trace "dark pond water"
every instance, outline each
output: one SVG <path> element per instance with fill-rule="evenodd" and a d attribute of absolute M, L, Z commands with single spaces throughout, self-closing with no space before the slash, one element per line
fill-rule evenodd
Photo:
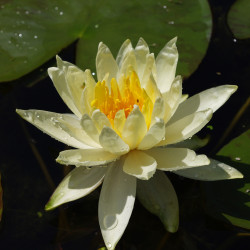
<path fill-rule="evenodd" d="M 1 96 L 0 105 L 1 119 L 0 128 L 1 148 L 0 152 L 1 156 L 0 161 L 2 179 L 4 208 L 3 217 L 0 226 L 0 249 L 23 249 L 27 250 L 40 249 L 75 249 L 88 250 L 97 249 L 104 246 L 99 227 L 97 213 L 100 188 L 86 197 L 77 201 L 66 204 L 53 211 L 45 212 L 44 207 L 56 185 L 60 182 L 69 169 L 56 163 L 55 159 L 60 151 L 65 149 L 65 145 L 57 142 L 22 120 L 15 113 L 15 108 L 30 109 L 40 109 L 62 113 L 67 112 L 66 107 L 55 90 L 50 80 L 46 78 L 33 86 L 12 83 L 0 86 Z M 250 232 L 215 219 L 207 214 L 204 195 L 199 182 L 185 179 L 169 174 L 172 182 L 176 189 L 180 205 L 180 230 L 174 234 L 167 233 L 158 219 L 149 213 L 136 201 L 135 208 L 128 227 L 117 247 L 124 250 L 157 249 L 192 249 L 247 249 L 250 243 Z M 249 95 L 250 63 L 250 40 L 236 40 L 226 25 L 226 14 L 229 7 L 234 1 L 222 1 L 210 0 L 213 15 L 214 25 L 212 38 L 207 54 L 198 69 L 189 79 L 184 81 L 184 91 L 191 95 L 211 87 L 223 84 L 239 84 L 239 90 L 222 109 L 217 112 L 210 124 L 214 129 L 205 128 L 199 135 L 211 134 L 211 143 L 200 151 L 212 156 L 216 151 L 216 145 L 226 129 L 238 111 L 246 101 Z M 249 127 L 249 111 L 246 110 L 237 122 L 223 142 L 224 144 L 234 137 L 240 134 Z M 74 58 L 75 43 L 61 53 L 64 59 L 73 62 Z"/>

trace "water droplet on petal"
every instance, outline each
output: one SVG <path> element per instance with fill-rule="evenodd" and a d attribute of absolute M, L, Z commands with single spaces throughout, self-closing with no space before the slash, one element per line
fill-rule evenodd
<path fill-rule="evenodd" d="M 104 218 L 103 223 L 106 229 L 110 230 L 116 227 L 118 223 L 118 221 L 116 215 L 112 214 L 108 215 L 107 214 Z"/>
<path fill-rule="evenodd" d="M 107 248 L 111 248 L 112 246 L 113 245 L 109 242 L 105 245 L 107 245 Z"/>

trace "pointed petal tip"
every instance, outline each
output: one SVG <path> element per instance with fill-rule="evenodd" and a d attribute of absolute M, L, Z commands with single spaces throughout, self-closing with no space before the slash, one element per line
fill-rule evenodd
<path fill-rule="evenodd" d="M 168 232 L 173 233 L 177 232 L 178 230 L 178 222 L 177 225 L 166 225 L 165 228 Z"/>

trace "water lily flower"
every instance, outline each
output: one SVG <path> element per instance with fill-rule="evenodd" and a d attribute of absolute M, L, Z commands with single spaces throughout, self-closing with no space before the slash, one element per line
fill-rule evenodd
<path fill-rule="evenodd" d="M 102 183 L 98 212 L 101 231 L 106 245 L 108 249 L 114 249 L 122 235 L 129 221 L 133 208 L 137 189 L 139 198 L 146 208 L 159 216 L 168 231 L 175 232 L 178 228 L 178 202 L 176 194 L 170 181 L 163 171 L 171 171 L 179 175 L 200 180 L 214 180 L 236 178 L 242 178 L 241 173 L 225 164 L 214 161 L 210 161 L 206 155 L 198 155 L 191 149 L 180 147 L 180 142 L 190 138 L 207 124 L 216 110 L 227 101 L 230 96 L 236 91 L 237 86 L 225 85 L 206 90 L 189 98 L 182 94 L 182 77 L 175 76 L 178 57 L 178 52 L 176 46 L 176 38 L 169 41 L 156 57 L 150 51 L 146 42 L 141 37 L 134 49 L 127 39 L 122 45 L 115 60 L 107 46 L 103 42 L 99 44 L 96 60 L 97 83 L 88 69 L 83 71 L 71 63 L 63 61 L 57 55 L 57 67 L 48 68 L 48 73 L 53 82 L 56 89 L 73 114 L 59 114 L 51 112 L 38 110 L 17 110 L 18 114 L 33 125 L 54 138 L 74 148 L 60 152 L 56 162 L 77 166 L 62 180 L 46 206 L 47 211 L 64 203 L 78 199 L 85 196 L 94 190 Z"/>

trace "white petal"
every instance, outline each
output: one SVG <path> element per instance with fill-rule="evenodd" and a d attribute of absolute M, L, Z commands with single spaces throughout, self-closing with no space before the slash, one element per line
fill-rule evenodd
<path fill-rule="evenodd" d="M 147 126 L 143 115 L 139 109 L 139 108 L 140 107 L 136 106 L 134 108 L 127 118 L 123 128 L 122 137 L 123 141 L 129 145 L 130 149 L 133 149 L 137 147 L 145 135 L 147 131 Z"/>
<path fill-rule="evenodd" d="M 172 116 L 175 112 L 178 107 L 179 103 L 181 102 L 182 96 L 182 78 L 179 76 L 177 76 L 174 80 L 169 91 L 165 93 L 162 94 L 162 95 L 164 99 L 165 107 L 165 109 L 164 120 L 166 124 L 168 121 Z"/>
<path fill-rule="evenodd" d="M 232 167 L 216 160 L 210 159 L 210 163 L 209 165 L 193 168 L 174 171 L 174 173 L 184 177 L 198 180 L 207 181 L 212 181 L 223 180 L 228 179 L 243 178 L 243 176 L 239 171 Z"/>
<path fill-rule="evenodd" d="M 57 62 L 58 68 L 56 67 L 52 67 L 48 69 L 48 73 L 53 82 L 54 85 L 57 91 L 63 100 L 66 104 L 72 111 L 73 113 L 79 117 L 81 117 L 81 113 L 76 106 L 67 82 L 66 76 L 67 72 L 69 66 L 73 66 L 72 64 L 65 62 L 60 59 L 61 58 L 57 56 Z"/>
<path fill-rule="evenodd" d="M 74 165 L 78 167 L 81 166 L 88 166 L 88 167 L 101 165 L 105 165 L 118 159 L 119 158 L 115 155 L 108 152 L 103 149 L 79 149 L 81 150 L 75 149 L 77 150 L 66 150 L 61 152 L 56 160 L 58 162 L 61 164 L 68 165 Z"/>
<path fill-rule="evenodd" d="M 159 89 L 160 89 L 162 93 L 167 91 L 169 90 L 174 79 L 175 78 L 176 68 L 178 60 L 178 53 L 176 45 L 176 42 L 177 38 L 174 38 L 166 44 L 164 48 L 161 50 L 156 59 L 157 77 L 157 85 Z"/>
<path fill-rule="evenodd" d="M 110 82 L 112 78 L 116 78 L 117 73 L 118 71 L 118 67 L 116 62 L 112 54 L 109 49 L 104 43 L 100 42 L 98 48 L 97 56 L 96 59 L 96 63 L 97 75 L 98 81 L 102 81 L 107 73 L 109 73 L 109 76 L 107 80 L 107 85 L 110 86 Z"/>
<path fill-rule="evenodd" d="M 122 64 L 124 60 L 124 59 L 131 50 L 133 50 L 132 44 L 131 43 L 129 39 L 127 39 L 122 45 L 117 55 L 116 60 L 118 66 L 120 69 Z"/>
<path fill-rule="evenodd" d="M 146 91 L 146 92 L 152 101 L 152 102 L 156 102 L 155 101 L 158 97 L 162 97 L 161 96 L 160 90 L 159 90 L 155 81 L 155 79 L 152 74 L 151 74 L 149 78 L 145 84 L 144 88 Z"/>
<path fill-rule="evenodd" d="M 82 117 L 81 121 L 81 125 L 83 129 L 89 137 L 93 139 L 98 145 L 99 143 L 99 133 L 94 123 L 90 117 L 86 114 L 85 113 Z"/>
<path fill-rule="evenodd" d="M 144 152 L 151 156 L 156 160 L 157 164 L 157 169 L 168 171 L 195 167 L 204 165 L 208 165 L 210 162 L 208 158 L 204 155 L 196 155 L 196 153 L 192 150 L 184 148 L 154 148 L 146 151 Z"/>
<path fill-rule="evenodd" d="M 159 144 L 157 145 L 164 145 L 176 143 L 184 140 L 191 137 L 196 133 L 202 129 L 209 121 L 211 119 L 212 115 L 213 114 L 211 109 L 207 110 L 194 113 L 183 118 L 169 125 L 167 124 L 165 128 L 165 140 L 164 140 Z"/>
<path fill-rule="evenodd" d="M 156 170 L 157 164 L 154 158 L 141 151 L 137 150 L 134 150 L 129 152 L 125 159 L 123 167 L 123 171 L 130 175 L 132 175 L 138 178 L 143 180 L 147 180 L 151 178 L 154 174 Z"/>
<path fill-rule="evenodd" d="M 169 123 L 173 123 L 183 117 L 198 111 L 200 111 L 208 109 L 208 108 L 213 110 L 213 112 L 214 112 L 224 104 L 229 98 L 237 89 L 237 86 L 233 85 L 223 85 L 217 87 L 206 90 L 202 92 L 191 97 L 182 103 L 181 103 L 173 116 L 169 122 Z"/>
<path fill-rule="evenodd" d="M 156 81 L 157 79 L 156 67 L 154 54 L 152 52 L 151 54 L 147 54 L 146 59 L 144 70 L 141 80 L 141 85 L 144 89 L 145 87 L 145 86 L 152 74 L 153 79 Z"/>
<path fill-rule="evenodd" d="M 146 58 L 149 53 L 149 49 L 147 44 L 144 40 L 143 38 L 140 38 L 135 48 L 135 53 L 137 64 L 137 72 L 139 79 L 143 79 L 142 78 L 144 71 L 146 62 Z"/>
<path fill-rule="evenodd" d="M 81 104 L 81 99 L 82 93 L 84 89 L 85 75 L 85 73 L 77 67 L 75 66 L 69 66 L 66 73 L 66 79 L 69 89 L 71 95 L 73 99 L 75 105 L 79 111 L 83 114 L 83 110 Z"/>
<path fill-rule="evenodd" d="M 200 138 L 196 135 L 193 136 L 193 137 L 180 142 L 175 144 L 174 145 L 175 148 L 188 148 L 193 150 L 197 150 L 207 145 L 210 139 L 210 136 L 208 135 L 204 138 Z"/>
<path fill-rule="evenodd" d="M 109 120 L 105 114 L 99 111 L 101 110 L 97 109 L 92 113 L 92 120 L 94 123 L 97 129 L 100 131 L 102 130 L 104 126 L 111 127 L 111 124 Z"/>
<path fill-rule="evenodd" d="M 117 155 L 121 155 L 125 154 L 129 151 L 129 147 L 119 136 L 114 130 L 108 127 L 104 127 L 101 132 L 99 139 L 101 145 L 104 149 L 104 150 L 108 151 L 113 154 Z"/>
<path fill-rule="evenodd" d="M 93 168 L 79 167 L 71 171 L 62 181 L 56 189 L 48 202 L 45 207 L 46 210 L 50 210 L 64 203 L 75 200 L 81 198 L 85 196 L 94 190 L 102 183 L 106 170 L 106 168 L 94 167 Z"/>
<path fill-rule="evenodd" d="M 175 191 L 170 181 L 166 175 L 161 171 L 156 171 L 155 175 L 149 181 L 144 181 L 138 180 L 137 185 L 137 195 L 140 201 L 147 210 L 154 214 L 158 216 L 164 225 L 167 231 L 173 233 L 178 230 L 179 220 L 179 209 L 177 196 Z"/>
<path fill-rule="evenodd" d="M 88 113 L 86 114 L 90 114 L 93 108 L 91 107 L 91 103 L 94 99 L 94 95 L 95 87 L 96 83 L 92 75 L 90 70 L 86 69 L 88 70 L 85 70 L 85 86 L 83 91 L 82 94 L 80 102 L 82 113 L 83 114 Z"/>
<path fill-rule="evenodd" d="M 120 166 L 114 165 L 107 170 L 102 188 L 100 197 L 99 202 L 98 214 L 99 218 L 99 222 L 101 230 L 106 246 L 109 250 L 113 250 L 124 232 L 126 228 L 130 218 L 133 208 L 135 199 L 136 187 L 136 178 L 132 176 L 125 174 Z"/>
<path fill-rule="evenodd" d="M 149 149 L 153 147 L 160 142 L 163 138 L 165 134 L 165 124 L 163 120 L 162 119 L 158 119 L 154 124 L 148 131 L 137 148 L 137 149 L 141 150 L 145 150 Z"/>
<path fill-rule="evenodd" d="M 125 113 L 124 110 L 119 110 L 116 114 L 114 120 L 114 128 L 117 133 L 121 136 L 123 129 L 126 119 Z"/>
<path fill-rule="evenodd" d="M 127 76 L 133 71 L 137 72 L 137 64 L 135 55 L 134 50 L 132 50 L 126 54 L 123 59 L 120 66 L 118 80 L 122 74 L 123 75 Z"/>
<path fill-rule="evenodd" d="M 87 148 L 91 148 L 90 146 L 84 143 L 77 136 L 76 138 L 72 137 L 72 134 L 65 125 L 67 120 L 69 120 L 73 121 L 77 124 L 77 117 L 73 118 L 73 116 L 72 115 L 64 114 L 59 114 L 51 112 L 38 110 L 16 110 L 17 113 L 23 118 L 35 126 L 39 129 L 52 137 L 57 140 L 66 144 L 67 145 L 77 148 L 81 148 L 83 149 Z"/>
<path fill-rule="evenodd" d="M 163 119 L 165 114 L 165 107 L 163 98 L 159 98 L 161 97 L 157 98 L 154 104 L 154 105 L 151 117 L 151 122 L 150 126 L 154 125 L 154 124 L 158 118 Z"/>

